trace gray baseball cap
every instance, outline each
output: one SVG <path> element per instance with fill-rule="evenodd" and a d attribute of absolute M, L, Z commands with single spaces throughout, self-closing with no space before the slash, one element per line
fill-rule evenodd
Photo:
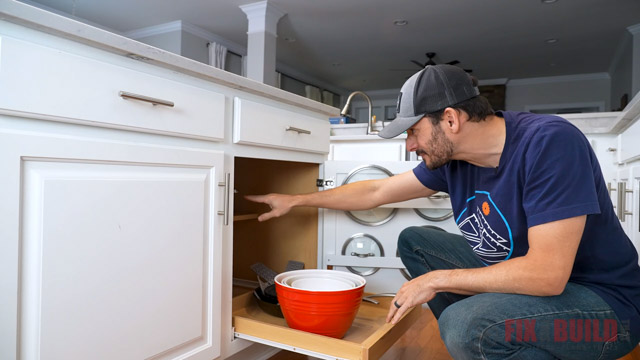
<path fill-rule="evenodd" d="M 414 125 L 428 113 L 432 113 L 479 95 L 479 90 L 473 83 L 472 77 L 459 67 L 445 64 L 429 65 L 408 79 L 402 87 L 397 102 L 396 118 L 379 132 L 380 137 L 389 139 L 398 136 Z"/>

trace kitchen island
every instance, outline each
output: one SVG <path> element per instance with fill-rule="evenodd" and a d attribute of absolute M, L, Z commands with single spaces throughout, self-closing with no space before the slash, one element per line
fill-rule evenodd
<path fill-rule="evenodd" d="M 317 182 L 329 150 L 329 117 L 338 115 L 340 110 L 185 58 L 118 35 L 11 0 L 0 0 L 0 198 L 0 359 L 62 358 L 67 359 L 252 359 L 268 357 L 282 348 L 326 358 L 378 358 L 420 314 L 417 308 L 395 326 L 369 326 L 387 309 L 366 307 L 346 336 L 350 345 L 341 347 L 343 341 L 290 330 L 276 320 L 261 320 L 267 314 L 256 314 L 248 294 L 258 285 L 249 266 L 257 261 L 282 272 L 288 260 L 300 260 L 310 269 L 322 265 L 322 217 L 316 209 L 295 209 L 289 216 L 259 224 L 255 218 L 265 207 L 244 200 L 243 195 L 270 192 L 318 192 Z"/>

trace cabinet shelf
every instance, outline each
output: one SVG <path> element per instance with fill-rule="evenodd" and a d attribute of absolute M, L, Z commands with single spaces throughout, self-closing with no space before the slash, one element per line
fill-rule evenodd
<path fill-rule="evenodd" d="M 233 216 L 233 220 L 234 222 L 239 221 L 253 220 L 258 218 L 259 216 L 259 214 L 255 213 L 257 214 L 245 214 L 235 215 Z"/>
<path fill-rule="evenodd" d="M 342 340 L 288 328 L 285 319 L 270 315 L 262 311 L 256 303 L 252 293 L 246 293 L 233 299 L 233 325 L 235 329 L 235 337 L 242 338 L 266 344 L 288 350 L 327 359 L 378 359 L 402 336 L 421 315 L 422 308 L 418 306 L 410 310 L 396 325 L 387 324 L 385 320 L 392 298 L 387 298 L 380 299 L 380 304 L 362 303 L 352 326 Z"/>

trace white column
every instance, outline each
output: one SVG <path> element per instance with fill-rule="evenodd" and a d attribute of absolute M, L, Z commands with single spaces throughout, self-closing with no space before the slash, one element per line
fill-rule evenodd
<path fill-rule="evenodd" d="M 631 89 L 632 93 L 629 100 L 635 96 L 640 90 L 640 23 L 626 28 L 631 33 L 632 37 L 632 41 L 631 50 L 632 54 L 631 59 L 631 68 L 632 84 Z"/>
<path fill-rule="evenodd" d="M 277 87 L 276 72 L 276 51 L 277 23 L 284 13 L 275 8 L 266 1 L 262 1 L 254 3 L 240 6 L 241 10 L 247 15 L 248 21 L 247 63 L 247 77 L 260 82 Z"/>

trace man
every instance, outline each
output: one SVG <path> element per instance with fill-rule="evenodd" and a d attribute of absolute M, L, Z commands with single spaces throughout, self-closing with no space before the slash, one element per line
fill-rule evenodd
<path fill-rule="evenodd" d="M 369 209 L 383 204 L 432 195 L 438 191 L 449 192 L 457 224 L 464 237 L 420 227 L 406 228 L 399 237 L 398 246 L 402 260 L 414 279 L 403 285 L 394 298 L 386 320 L 395 323 L 411 307 L 427 302 L 438 320 L 442 337 L 451 355 L 457 359 L 615 359 L 631 351 L 640 339 L 640 270 L 637 252 L 617 221 L 597 159 L 584 135 L 566 120 L 554 116 L 502 111 L 494 113 L 487 101 L 479 95 L 475 79 L 453 65 L 428 66 L 410 78 L 401 89 L 396 117 L 379 135 L 390 139 L 407 131 L 407 150 L 416 152 L 424 161 L 413 170 L 387 179 L 359 182 L 312 194 L 249 196 L 250 200 L 267 203 L 273 210 L 260 216 L 259 221 L 286 214 L 293 206 L 311 206 L 345 210 Z"/>

